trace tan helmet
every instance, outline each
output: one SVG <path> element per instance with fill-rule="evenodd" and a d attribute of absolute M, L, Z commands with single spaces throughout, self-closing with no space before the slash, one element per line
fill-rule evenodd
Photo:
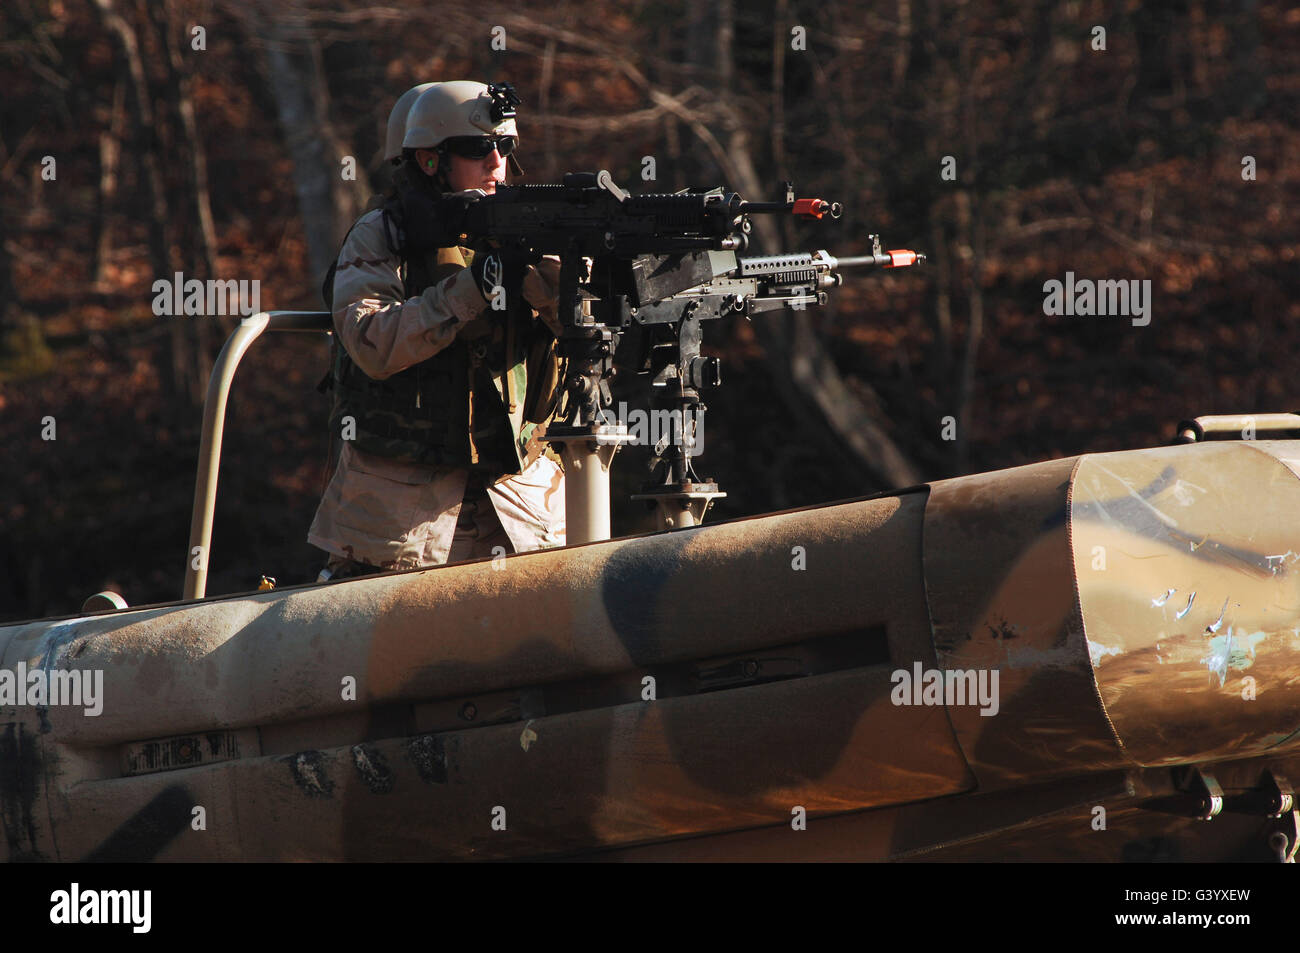
<path fill-rule="evenodd" d="M 386 161 L 395 161 L 401 158 L 408 115 L 415 102 L 423 92 L 439 84 L 435 83 L 423 83 L 410 88 L 398 99 L 392 110 L 388 119 L 384 157 Z"/>
<path fill-rule="evenodd" d="M 402 144 L 404 148 L 425 149 L 435 148 L 448 138 L 465 136 L 506 135 L 518 138 L 514 107 L 520 102 L 513 88 L 509 83 L 488 85 L 470 81 L 453 81 L 436 84 L 418 96 L 407 117 L 405 133 Z M 509 159 L 511 169 L 518 175 L 521 171 L 512 153 Z"/>

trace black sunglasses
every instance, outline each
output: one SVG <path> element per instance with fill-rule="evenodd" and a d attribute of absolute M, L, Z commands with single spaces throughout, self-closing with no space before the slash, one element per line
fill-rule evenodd
<path fill-rule="evenodd" d="M 509 156 L 514 150 L 517 141 L 515 136 L 465 136 L 461 137 L 451 137 L 445 140 L 443 145 L 451 153 L 466 159 L 479 160 L 488 157 L 494 149 L 503 157 Z"/>

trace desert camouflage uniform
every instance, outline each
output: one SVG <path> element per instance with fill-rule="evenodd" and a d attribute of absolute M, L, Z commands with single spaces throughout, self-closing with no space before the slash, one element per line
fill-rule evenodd
<path fill-rule="evenodd" d="M 502 476 L 496 471 L 414 463 L 365 452 L 347 439 L 308 535 L 308 542 L 332 554 L 329 566 L 346 576 L 359 562 L 384 569 L 407 569 L 512 551 L 521 552 L 565 544 L 564 475 L 540 438 L 543 429 L 525 418 L 538 404 L 526 404 L 520 384 L 532 392 L 537 383 L 493 373 L 492 380 L 503 405 L 514 406 L 509 420 L 517 472 Z M 334 322 L 337 338 L 360 371 L 378 381 L 430 359 L 456 341 L 501 335 L 501 318 L 490 311 L 467 265 L 473 254 L 465 249 L 439 249 L 434 274 L 441 277 L 419 295 L 405 300 L 400 257 L 388 247 L 382 210 L 373 210 L 357 222 L 339 255 L 334 285 Z M 475 420 L 470 438 L 472 456 L 487 435 L 500 443 L 505 421 L 499 413 L 487 427 Z M 540 387 L 543 394 L 552 392 L 558 381 L 552 377 Z M 556 327 L 553 312 L 542 315 L 548 326 Z"/>

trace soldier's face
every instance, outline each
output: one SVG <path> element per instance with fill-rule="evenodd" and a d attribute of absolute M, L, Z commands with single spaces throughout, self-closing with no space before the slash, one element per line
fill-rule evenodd
<path fill-rule="evenodd" d="M 498 183 L 504 183 L 507 160 L 494 148 L 484 159 L 469 159 L 453 154 L 446 156 L 450 161 L 448 172 L 448 181 L 453 191 L 460 191 L 470 189 L 479 189 L 493 194 Z"/>

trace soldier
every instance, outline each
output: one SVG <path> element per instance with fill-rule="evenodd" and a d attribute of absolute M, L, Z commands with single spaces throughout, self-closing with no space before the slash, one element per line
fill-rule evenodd
<path fill-rule="evenodd" d="M 341 455 L 309 532 L 308 541 L 331 555 L 320 581 L 564 545 L 565 535 L 563 472 L 542 438 L 560 392 L 555 348 L 558 259 L 529 264 L 499 249 L 458 247 L 441 232 L 438 208 L 449 195 L 475 189 L 491 194 L 504 179 L 508 160 L 514 174 L 522 173 L 513 153 L 518 140 L 514 109 L 518 100 L 509 84 L 437 83 L 419 94 L 406 119 L 401 161 L 384 207 L 366 213 L 352 228 L 335 265 L 331 305 L 337 334 L 332 376 L 335 404 L 330 427 L 343 438 Z"/>

